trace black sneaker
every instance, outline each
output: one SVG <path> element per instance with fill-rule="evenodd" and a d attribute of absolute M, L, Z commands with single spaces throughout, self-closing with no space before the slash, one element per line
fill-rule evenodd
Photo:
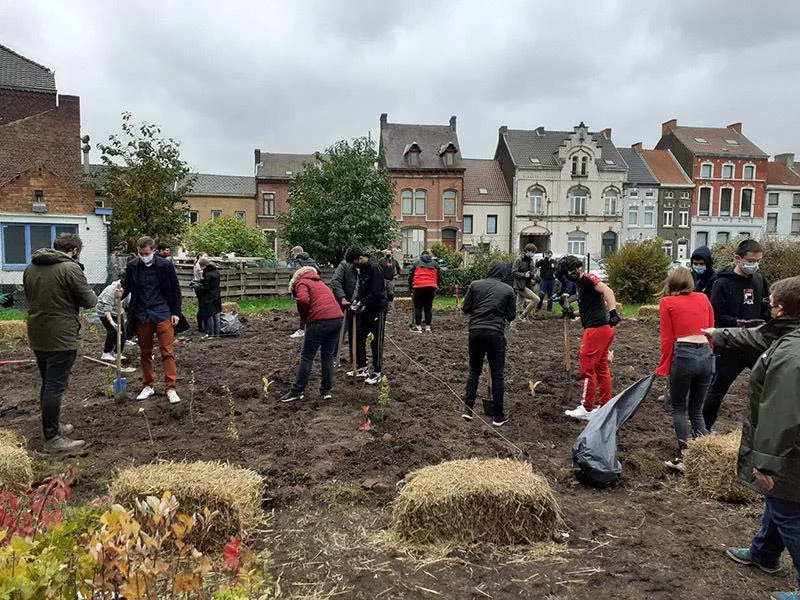
<path fill-rule="evenodd" d="M 289 403 L 298 400 L 304 399 L 304 394 L 302 393 L 297 394 L 290 392 L 280 398 L 280 402 L 285 403 Z"/>
<path fill-rule="evenodd" d="M 498 427 L 502 426 L 510 421 L 511 417 L 510 414 L 506 414 L 506 416 L 498 420 L 499 419 L 493 419 L 492 424 L 494 426 Z"/>
<path fill-rule="evenodd" d="M 321 390 L 320 394 L 322 400 L 331 400 L 332 398 L 332 392 L 329 390 Z"/>
<path fill-rule="evenodd" d="M 469 407 L 465 407 L 461 415 L 464 420 L 469 422 L 473 420 L 474 418 L 474 413 L 473 409 Z"/>

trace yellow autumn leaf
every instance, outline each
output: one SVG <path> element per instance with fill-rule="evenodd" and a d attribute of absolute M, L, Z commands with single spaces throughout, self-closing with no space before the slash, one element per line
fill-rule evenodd
<path fill-rule="evenodd" d="M 531 395 L 535 397 L 535 392 L 536 388 L 540 385 L 541 381 L 537 381 L 535 382 L 531 380 L 529 380 L 529 387 L 531 394 Z"/>

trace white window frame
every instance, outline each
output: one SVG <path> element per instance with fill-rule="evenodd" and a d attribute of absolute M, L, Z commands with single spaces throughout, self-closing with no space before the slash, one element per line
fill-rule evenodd
<path fill-rule="evenodd" d="M 415 188 L 413 195 L 413 215 L 418 216 L 427 216 L 427 189 L 421 188 Z M 418 201 L 421 199 L 417 197 L 420 193 L 422 194 L 423 210 L 421 211 L 418 210 Z"/>
<path fill-rule="evenodd" d="M 739 210 L 739 216 L 748 218 L 753 216 L 754 208 L 755 189 L 750 187 L 744 187 L 740 189 Z M 743 208 L 743 203 L 744 195 L 745 191 L 750 191 L 750 209 L 747 214 L 744 213 Z"/>
<path fill-rule="evenodd" d="M 700 166 L 700 179 L 712 179 L 714 174 L 714 164 L 710 162 L 703 162 Z M 703 169 L 707 166 L 710 168 L 710 172 L 708 176 L 703 174 Z"/>
<path fill-rule="evenodd" d="M 685 191 L 681 193 L 681 198 L 682 200 L 686 200 L 691 199 L 691 192 L 687 191 Z"/>
<path fill-rule="evenodd" d="M 588 235 L 584 232 L 573 232 L 568 233 L 567 248 L 568 254 L 577 255 L 585 255 L 586 241 Z"/>
<path fill-rule="evenodd" d="M 609 215 L 616 216 L 618 213 L 618 207 L 620 196 L 619 192 L 616 188 L 610 187 L 603 191 L 604 209 L 604 215 Z"/>
<path fill-rule="evenodd" d="M 266 191 L 262 193 L 262 216 L 268 217 L 272 217 L 276 216 L 277 209 L 276 204 L 276 200 L 277 196 L 276 192 L 272 191 Z M 271 212 L 267 210 L 267 196 L 271 194 Z"/>
<path fill-rule="evenodd" d="M 713 188 L 710 186 L 701 186 L 698 190 L 698 203 L 697 208 L 698 212 L 698 216 L 711 216 L 713 208 Z M 708 208 L 704 214 L 701 209 L 702 193 L 705 189 L 709 190 L 708 201 Z"/>
<path fill-rule="evenodd" d="M 727 162 L 722 164 L 721 169 L 721 178 L 727 180 L 731 180 L 735 179 L 735 164 L 733 163 Z M 731 177 L 725 177 L 725 171 L 728 166 L 731 170 Z"/>
<path fill-rule="evenodd" d="M 727 244 L 730 240 L 730 231 L 718 231 L 716 235 L 716 239 L 715 244 Z M 724 236 L 724 239 L 721 237 Z"/>
<path fill-rule="evenodd" d="M 189 227 L 193 227 L 199 224 L 199 211 L 195 210 L 188 210 L 188 217 Z"/>
<path fill-rule="evenodd" d="M 645 205 L 644 210 L 643 227 L 652 227 L 656 225 L 655 218 L 655 205 Z M 648 214 L 650 217 L 650 223 L 648 223 Z"/>
<path fill-rule="evenodd" d="M 679 213 L 679 227 L 684 228 L 688 228 L 690 223 L 689 216 L 690 214 L 688 210 L 681 210 Z"/>
<path fill-rule="evenodd" d="M 263 235 L 267 236 L 267 234 L 274 234 L 273 242 L 272 247 L 273 252 L 277 255 L 278 251 L 278 229 L 264 228 L 261 231 Z"/>
<path fill-rule="evenodd" d="M 670 257 L 674 256 L 673 255 L 673 242 L 670 240 L 665 240 L 662 245 L 662 249 L 665 254 Z"/>
<path fill-rule="evenodd" d="M 674 214 L 673 209 L 665 209 L 663 212 L 663 227 L 668 227 L 670 228 L 674 226 Z"/>
<path fill-rule="evenodd" d="M 211 214 L 210 220 L 213 222 L 214 221 L 223 216 L 223 214 L 222 210 L 218 209 L 213 209 L 210 214 Z"/>
<path fill-rule="evenodd" d="M 535 215 L 544 213 L 544 205 L 545 191 L 541 186 L 535 185 L 528 188 L 526 195 L 528 199 L 528 214 L 532 214 Z"/>
<path fill-rule="evenodd" d="M 696 231 L 695 234 L 695 242 L 696 246 L 694 247 L 708 246 L 709 231 Z M 705 239 L 701 244 L 700 240 L 700 236 L 704 236 Z"/>
<path fill-rule="evenodd" d="M 640 206 L 636 205 L 629 206 L 628 219 L 628 226 L 639 226 L 639 207 Z"/>
<path fill-rule="evenodd" d="M 767 206 L 779 206 L 780 198 L 780 193 L 778 192 L 768 192 L 767 195 Z M 770 199 L 774 197 L 774 204 Z"/>
<path fill-rule="evenodd" d="M 752 163 L 747 163 L 742 166 L 742 179 L 750 181 L 756 179 L 756 174 L 757 172 L 756 165 Z M 752 177 L 747 177 L 747 169 L 751 167 L 753 173 Z"/>
<path fill-rule="evenodd" d="M 427 232 L 425 228 L 419 227 L 409 227 L 401 230 L 401 243 L 404 256 L 415 258 L 419 256 L 426 246 L 426 236 Z M 421 240 L 414 240 L 415 235 L 414 232 L 421 232 Z M 417 250 L 416 254 L 409 250 L 412 250 L 412 245 L 416 251 Z M 407 234 L 411 234 L 408 236 L 411 240 L 407 240 Z"/>
<path fill-rule="evenodd" d="M 666 191 L 665 194 L 665 199 L 673 199 L 674 197 L 674 192 L 672 191 Z"/>
<path fill-rule="evenodd" d="M 588 193 L 577 194 L 574 189 L 570 191 L 570 210 L 569 214 L 573 216 L 586 216 L 587 212 L 586 212 L 588 200 Z M 582 211 L 578 211 L 577 207 L 579 203 Z"/>
<path fill-rule="evenodd" d="M 402 188 L 400 194 L 401 214 L 405 216 L 409 216 L 413 215 L 414 201 L 414 189 L 410 188 Z M 407 193 L 411 195 L 408 199 L 410 204 L 407 211 L 405 204 L 406 198 L 403 196 Z"/>
<path fill-rule="evenodd" d="M 792 213 L 790 223 L 790 235 L 800 235 L 800 212 L 796 211 Z M 797 224 L 797 227 L 794 225 Z"/>
<path fill-rule="evenodd" d="M 734 214 L 733 208 L 734 198 L 733 191 L 734 193 L 734 187 L 724 187 L 720 189 L 719 207 L 718 216 L 733 216 Z M 723 206 L 722 202 L 726 191 L 730 192 L 729 196 L 730 202 L 727 213 L 723 211 Z"/>
<path fill-rule="evenodd" d="M 639 192 L 638 188 L 630 188 L 628 192 L 628 196 L 632 198 L 638 198 L 639 196 Z"/>
<path fill-rule="evenodd" d="M 487 235 L 497 235 L 498 229 L 498 214 L 487 214 L 486 229 Z M 494 220 L 494 231 L 491 231 L 490 225 L 492 217 Z"/>
<path fill-rule="evenodd" d="M 452 189 L 445 189 L 442 196 L 443 207 L 443 216 L 456 216 L 458 211 L 457 206 L 458 198 L 456 190 Z M 447 211 L 447 195 L 452 193 L 453 210 L 450 212 Z"/>
<path fill-rule="evenodd" d="M 246 223 L 246 211 L 235 211 L 233 215 L 240 219 L 243 223 Z"/>
<path fill-rule="evenodd" d="M 773 234 L 777 233 L 778 225 L 778 220 L 779 214 L 776 212 L 768 212 L 765 216 L 765 232 L 768 234 Z M 770 227 L 770 219 L 774 220 L 774 226 Z"/>
<path fill-rule="evenodd" d="M 792 208 L 800 208 L 800 192 L 793 192 L 792 195 Z"/>

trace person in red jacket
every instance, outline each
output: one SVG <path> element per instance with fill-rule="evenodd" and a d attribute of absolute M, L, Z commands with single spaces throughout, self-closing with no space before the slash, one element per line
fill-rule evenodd
<path fill-rule="evenodd" d="M 432 307 L 435 293 L 441 283 L 442 275 L 440 267 L 428 251 L 422 251 L 420 259 L 409 268 L 408 284 L 412 294 L 414 309 L 414 319 L 415 325 L 411 330 L 417 333 L 422 333 L 422 316 L 424 310 L 425 320 L 425 329 L 426 333 L 431 333 Z"/>
<path fill-rule="evenodd" d="M 661 358 L 655 373 L 669 378 L 671 396 L 673 424 L 678 441 L 678 457 L 665 463 L 668 467 L 680 472 L 684 471 L 682 455 L 688 443 L 687 418 L 687 403 L 692 437 L 695 438 L 707 434 L 703 413 L 703 407 L 714 373 L 714 356 L 702 329 L 714 327 L 714 312 L 708 297 L 703 293 L 694 291 L 694 283 L 690 270 L 682 267 L 673 271 L 666 279 L 662 297 L 659 303 L 660 317 Z"/>
<path fill-rule="evenodd" d="M 290 288 L 296 300 L 297 309 L 306 327 L 300 363 L 294 384 L 289 392 L 279 399 L 284 403 L 303 399 L 315 356 L 320 350 L 322 367 L 321 398 L 327 400 L 332 398 L 332 391 L 334 369 L 333 365 L 338 342 L 338 336 L 342 325 L 343 313 L 331 290 L 321 280 L 316 268 L 309 266 L 299 268 L 294 274 L 290 283 Z"/>

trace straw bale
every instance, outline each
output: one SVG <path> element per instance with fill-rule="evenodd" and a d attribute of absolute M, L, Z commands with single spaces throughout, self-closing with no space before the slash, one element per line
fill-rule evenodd
<path fill-rule="evenodd" d="M 5 429 L 0 429 L 0 491 L 8 489 L 22 491 L 29 489 L 33 483 L 32 459 L 27 453 L 24 447 L 24 439 L 13 431 Z"/>
<path fill-rule="evenodd" d="M 637 312 L 637 316 L 641 318 L 654 317 L 659 317 L 659 305 L 643 305 L 639 307 Z"/>
<path fill-rule="evenodd" d="M 425 467 L 409 474 L 393 505 L 392 528 L 399 538 L 417 544 L 432 544 L 453 543 L 460 544 L 487 543 L 505 546 L 551 539 L 560 520 L 560 512 L 550 486 L 543 477 L 533 472 L 530 464 L 508 459 L 469 459 L 444 462 L 438 465 Z"/>
<path fill-rule="evenodd" d="M 236 314 L 240 314 L 240 305 L 236 302 L 223 302 L 221 305 L 223 313 Z"/>
<path fill-rule="evenodd" d="M 26 321 L 22 320 L 6 320 L 4 321 L 0 321 L 0 340 L 25 339 L 27 335 Z"/>
<path fill-rule="evenodd" d="M 704 436 L 690 442 L 683 458 L 685 469 L 684 483 L 705 497 L 714 500 L 736 503 L 754 502 L 760 498 L 758 494 L 738 482 L 736 474 L 738 455 L 741 438 L 741 430 L 736 430 L 724 435 L 715 434 Z"/>
<path fill-rule="evenodd" d="M 220 462 L 197 461 L 193 462 L 158 462 L 120 470 L 108 488 L 113 502 L 132 508 L 134 498 L 142 499 L 150 495 L 160 496 L 166 491 L 170 491 L 179 502 L 179 510 L 189 515 L 201 512 L 205 508 L 219 513 L 212 521 L 212 528 L 204 541 L 209 544 L 225 543 L 231 536 L 250 530 L 263 520 L 261 505 L 263 490 L 263 480 L 257 472 L 228 465 Z"/>
<path fill-rule="evenodd" d="M 396 297 L 394 301 L 395 307 L 398 310 L 410 310 L 412 307 L 412 299 L 409 297 Z"/>

